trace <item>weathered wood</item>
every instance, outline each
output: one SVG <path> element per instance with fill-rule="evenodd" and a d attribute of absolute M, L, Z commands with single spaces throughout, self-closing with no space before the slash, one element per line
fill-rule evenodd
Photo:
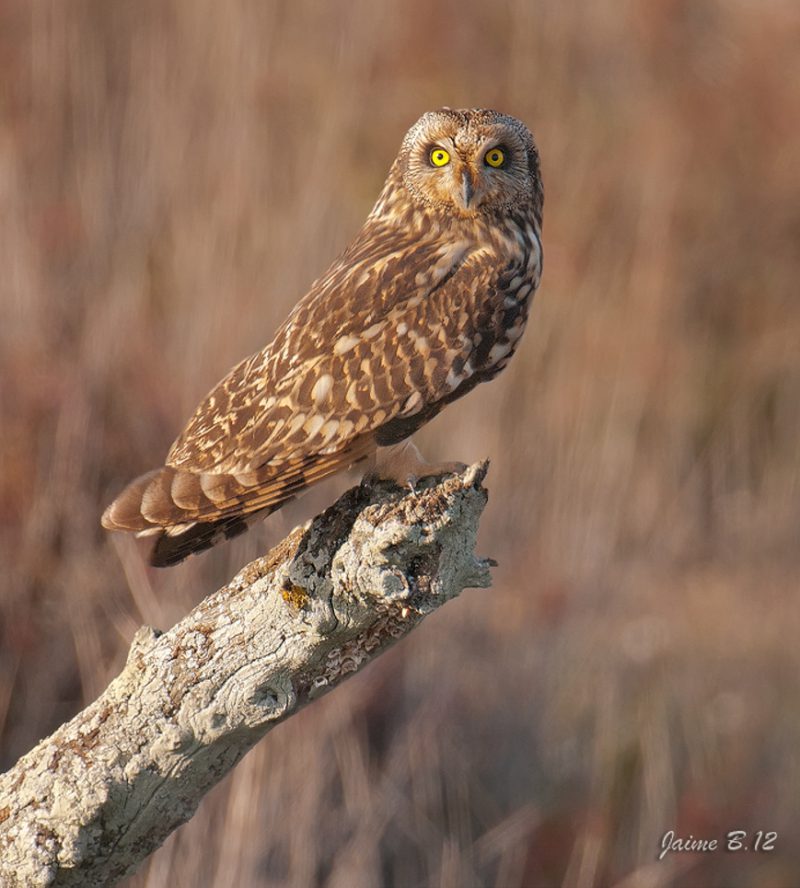
<path fill-rule="evenodd" d="M 306 527 L 297 529 L 270 553 L 246 566 L 229 584 L 201 602 L 186 618 L 165 634 L 144 626 L 135 636 L 124 669 L 97 700 L 26 755 L 0 779 L 0 883 L 4 886 L 97 886 L 111 884 L 131 871 L 194 813 L 201 799 L 268 730 L 341 682 L 415 627 L 422 618 L 466 588 L 490 585 L 489 562 L 474 558 L 474 544 L 487 493 L 482 486 L 486 465 L 478 465 L 413 492 L 386 485 L 354 487 Z"/>

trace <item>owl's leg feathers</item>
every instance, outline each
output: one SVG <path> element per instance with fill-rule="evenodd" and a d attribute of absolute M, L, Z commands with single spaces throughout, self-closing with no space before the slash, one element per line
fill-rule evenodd
<path fill-rule="evenodd" d="M 459 462 L 427 463 L 412 440 L 408 438 L 400 443 L 385 447 L 378 447 L 366 477 L 378 480 L 390 480 L 401 486 L 408 486 L 413 490 L 419 480 L 427 477 L 460 473 L 466 469 L 466 465 Z"/>

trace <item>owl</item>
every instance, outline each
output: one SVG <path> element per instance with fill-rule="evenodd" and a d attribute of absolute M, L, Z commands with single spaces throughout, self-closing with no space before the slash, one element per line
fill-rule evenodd
<path fill-rule="evenodd" d="M 366 459 L 373 474 L 406 483 L 454 467 L 426 465 L 410 441 L 411 435 L 449 404 L 502 371 L 512 357 L 526 325 L 531 299 L 541 279 L 543 194 L 538 153 L 531 133 L 521 121 L 493 110 L 442 110 L 425 113 L 406 134 L 377 202 L 351 243 L 295 306 L 268 346 L 236 365 L 203 400 L 167 455 L 165 465 L 132 481 L 101 517 L 104 528 L 155 536 L 150 564 L 167 567 L 244 531 L 254 519 L 268 515 L 317 481 Z"/>

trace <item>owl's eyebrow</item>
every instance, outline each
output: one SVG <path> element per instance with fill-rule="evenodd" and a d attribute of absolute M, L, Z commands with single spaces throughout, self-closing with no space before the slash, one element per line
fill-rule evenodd
<path fill-rule="evenodd" d="M 500 148 L 509 152 L 514 150 L 507 140 L 500 136 L 487 136 L 480 144 L 479 150 L 482 151 L 490 150 L 494 148 Z"/>
<path fill-rule="evenodd" d="M 444 135 L 439 138 L 432 138 L 425 144 L 424 149 L 425 151 L 429 151 L 437 147 L 446 147 L 450 149 L 456 148 L 453 137 Z"/>

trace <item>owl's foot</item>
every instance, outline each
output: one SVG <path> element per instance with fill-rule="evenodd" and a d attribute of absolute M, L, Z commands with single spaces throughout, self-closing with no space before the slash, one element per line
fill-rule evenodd
<path fill-rule="evenodd" d="M 408 486 L 414 494 L 416 485 L 423 478 L 448 474 L 456 474 L 462 472 L 467 468 L 465 464 L 458 462 L 428 463 L 424 459 L 410 438 L 396 445 L 378 448 L 373 464 L 365 477 L 370 480 L 391 480 L 399 486 Z"/>

